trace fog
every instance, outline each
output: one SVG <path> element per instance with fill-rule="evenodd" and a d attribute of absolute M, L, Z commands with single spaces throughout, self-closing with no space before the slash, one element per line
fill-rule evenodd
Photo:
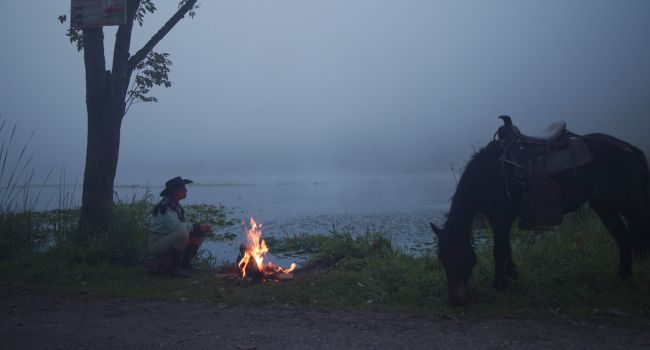
<path fill-rule="evenodd" d="M 260 176 L 321 176 L 344 173 L 383 173 L 390 174 L 450 172 L 450 164 L 463 165 L 475 148 L 487 144 L 500 124 L 497 116 L 508 113 L 524 133 L 536 134 L 556 120 L 565 120 L 573 133 L 607 132 L 650 151 L 650 1 L 453 1 L 309 0 L 239 1 L 202 1 L 195 18 L 184 18 L 154 50 L 172 54 L 171 88 L 154 88 L 152 93 L 160 102 L 135 104 L 124 119 L 116 183 L 159 183 L 178 174 L 202 182 L 219 182 L 246 174 Z M 35 131 L 29 150 L 35 155 L 32 164 L 41 175 L 53 168 L 64 169 L 70 178 L 83 175 L 86 127 L 83 55 L 68 42 L 65 32 L 69 23 L 59 24 L 56 16 L 69 12 L 70 0 L 39 1 L 1 1 L 0 113 L 5 120 L 18 125 L 18 140 Z M 176 9 L 178 1 L 157 1 L 158 12 L 145 18 L 144 28 L 135 27 L 131 52 L 136 52 Z M 110 66 L 114 28 L 105 27 L 107 61 Z"/>

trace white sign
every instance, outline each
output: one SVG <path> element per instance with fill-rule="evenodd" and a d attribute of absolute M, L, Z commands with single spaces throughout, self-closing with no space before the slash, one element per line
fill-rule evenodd
<path fill-rule="evenodd" d="M 93 27 L 126 24 L 126 0 L 71 0 L 71 28 L 76 28 Z"/>

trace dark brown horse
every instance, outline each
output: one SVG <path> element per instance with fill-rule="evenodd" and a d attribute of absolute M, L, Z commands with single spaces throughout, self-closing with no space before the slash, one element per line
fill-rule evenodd
<path fill-rule="evenodd" d="M 619 276 L 624 279 L 630 277 L 633 253 L 643 254 L 650 246 L 650 186 L 647 161 L 642 151 L 625 142 L 605 134 L 590 134 L 582 137 L 593 156 L 593 161 L 580 167 L 553 174 L 551 178 L 558 186 L 561 196 L 561 210 L 564 214 L 574 211 L 586 202 L 599 217 L 614 238 L 619 250 Z M 468 303 L 467 290 L 469 277 L 476 262 L 476 255 L 471 245 L 471 229 L 475 215 L 478 211 L 485 215 L 492 229 L 494 237 L 493 253 L 495 268 L 494 287 L 500 290 L 505 288 L 509 279 L 517 279 L 517 271 L 513 262 L 509 237 L 511 226 L 515 219 L 522 216 L 521 201 L 525 191 L 522 186 L 509 180 L 506 186 L 504 171 L 500 159 L 503 153 L 501 144 L 495 140 L 477 152 L 467 164 L 458 184 L 444 227 L 439 229 L 433 222 L 431 226 L 438 239 L 438 257 L 445 269 L 450 302 L 457 305 Z"/>

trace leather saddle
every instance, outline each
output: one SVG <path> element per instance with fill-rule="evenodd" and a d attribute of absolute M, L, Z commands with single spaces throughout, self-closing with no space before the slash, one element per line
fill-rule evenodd
<path fill-rule="evenodd" d="M 566 129 L 566 122 L 562 121 L 551 124 L 541 134 L 532 136 L 521 133 L 509 116 L 499 116 L 505 124 L 498 129 L 496 135 L 502 147 L 503 153 L 500 159 L 509 196 L 510 194 L 509 186 L 514 182 L 524 189 L 521 201 L 521 215 L 522 219 L 519 224 L 521 228 L 526 229 L 558 225 L 562 220 L 562 191 L 550 175 L 585 165 L 593 160 L 593 155 L 582 138 Z"/>
<path fill-rule="evenodd" d="M 562 135 L 566 132 L 566 121 L 559 121 L 550 125 L 539 135 L 532 136 L 521 134 L 521 138 L 520 141 L 525 144 L 547 144 L 555 142 L 559 140 Z"/>

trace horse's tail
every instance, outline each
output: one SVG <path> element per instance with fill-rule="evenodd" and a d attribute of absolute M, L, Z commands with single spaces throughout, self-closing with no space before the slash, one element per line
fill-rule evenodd
<path fill-rule="evenodd" d="M 635 157 L 638 159 L 642 176 L 642 182 L 644 189 L 645 199 L 649 210 L 650 210 L 650 172 L 647 158 L 643 151 L 637 148 L 634 149 Z M 650 215 L 650 211 L 648 214 Z"/>
<path fill-rule="evenodd" d="M 643 257 L 645 252 L 647 252 L 650 248 L 650 172 L 647 158 L 643 151 L 637 147 L 631 146 L 631 149 L 634 156 L 640 177 L 641 192 L 640 197 L 641 195 L 642 214 L 640 227 L 635 238 L 638 243 L 638 254 Z"/>

